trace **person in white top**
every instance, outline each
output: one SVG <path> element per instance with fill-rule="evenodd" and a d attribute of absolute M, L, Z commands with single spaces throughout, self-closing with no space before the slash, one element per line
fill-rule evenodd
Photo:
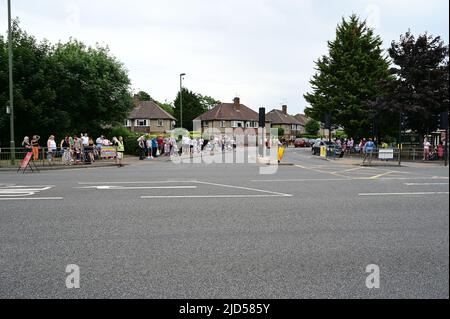
<path fill-rule="evenodd" d="M 423 144 L 424 148 L 423 159 L 424 161 L 428 159 L 430 151 L 431 144 L 427 139 L 426 137 Z"/>
<path fill-rule="evenodd" d="M 53 159 L 57 150 L 57 146 L 55 141 L 55 137 L 52 135 L 51 135 L 48 140 L 47 143 L 48 152 L 47 154 L 47 158 L 49 162 L 52 162 Z"/>
<path fill-rule="evenodd" d="M 85 146 L 89 146 L 89 138 L 87 133 L 83 135 L 82 134 L 81 140 L 82 138 L 82 145 Z"/>

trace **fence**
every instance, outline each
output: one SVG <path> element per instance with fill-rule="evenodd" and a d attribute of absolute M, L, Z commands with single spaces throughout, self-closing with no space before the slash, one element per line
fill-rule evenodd
<path fill-rule="evenodd" d="M 101 161 L 103 162 L 115 158 L 115 151 L 106 155 L 109 157 L 102 157 L 101 151 L 97 147 L 91 148 L 86 148 L 77 152 L 73 150 L 58 148 L 56 151 L 48 153 L 48 148 L 41 147 L 39 150 L 38 160 L 33 162 L 40 168 L 56 166 L 83 165 L 87 165 L 92 164 L 90 153 L 92 153 L 92 159 L 95 161 Z M 0 168 L 8 168 L 19 167 L 21 162 L 25 157 L 27 153 L 31 152 L 31 149 L 19 148 L 14 149 L 15 151 L 14 164 L 12 164 L 12 155 L 11 148 L 0 148 Z"/>
<path fill-rule="evenodd" d="M 401 151 L 401 161 L 424 161 L 424 148 L 403 148 Z M 444 156 L 439 156 L 437 148 L 431 147 L 427 157 L 426 156 L 425 161 L 432 161 L 437 162 L 441 161 L 444 162 Z M 362 158 L 364 153 L 353 150 L 350 152 L 346 150 L 345 157 L 356 158 Z M 397 148 L 393 149 L 394 159 L 390 159 L 389 162 L 399 161 L 399 150 L 400 149 Z M 373 159 L 378 161 L 379 157 L 379 150 L 375 149 L 373 153 Z"/>

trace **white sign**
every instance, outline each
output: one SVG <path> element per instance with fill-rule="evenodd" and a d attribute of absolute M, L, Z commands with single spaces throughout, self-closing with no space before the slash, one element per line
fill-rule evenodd
<path fill-rule="evenodd" d="M 384 160 L 390 160 L 394 159 L 394 150 L 392 149 L 380 149 L 379 152 L 379 159 Z"/>

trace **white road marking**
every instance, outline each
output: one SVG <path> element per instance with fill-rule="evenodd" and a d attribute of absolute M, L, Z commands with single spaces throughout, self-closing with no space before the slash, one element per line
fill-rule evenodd
<path fill-rule="evenodd" d="M 198 187 L 196 186 L 157 186 L 151 187 L 153 186 L 134 187 L 114 186 L 100 185 L 98 186 L 78 187 L 75 189 L 88 189 L 109 190 L 133 190 L 154 189 L 195 189 Z"/>
<path fill-rule="evenodd" d="M 275 182 L 302 182 L 317 181 L 321 182 L 330 181 L 351 181 L 351 179 L 345 178 L 335 178 L 333 179 L 288 179 L 282 180 L 284 179 L 274 180 L 251 180 L 251 182 L 262 182 L 266 183 Z"/>
<path fill-rule="evenodd" d="M 347 178 L 324 179 L 288 179 L 266 180 L 251 180 L 251 182 L 263 182 L 267 183 L 274 182 L 306 182 L 310 181 L 312 182 L 319 181 L 317 182 L 339 181 L 353 181 L 357 180 L 372 181 L 395 180 L 403 181 L 406 180 L 436 180 L 435 178 L 419 177 L 410 177 L 412 178 L 404 177 L 384 177 L 375 179 L 368 177 L 351 177 Z M 445 178 L 439 178 L 442 179 L 447 179 Z"/>
<path fill-rule="evenodd" d="M 370 179 L 379 179 L 379 178 L 395 173 L 392 171 L 387 171 L 389 172 L 385 172 L 375 176 L 370 177 Z"/>
<path fill-rule="evenodd" d="M 412 192 L 410 193 L 361 193 L 357 195 L 362 196 L 406 196 L 425 195 L 447 195 L 450 193 L 448 192 Z"/>
<path fill-rule="evenodd" d="M 169 180 L 167 181 L 146 181 L 126 182 L 80 182 L 77 184 L 82 185 L 93 185 L 112 184 L 116 185 L 124 184 L 124 185 L 128 184 L 132 185 L 133 184 L 155 184 L 174 183 L 193 183 L 197 182 L 196 180 L 180 181 L 173 181 Z"/>
<path fill-rule="evenodd" d="M 290 196 L 288 197 L 293 196 L 288 194 L 270 191 L 252 188 L 244 187 L 229 185 L 213 183 L 197 181 L 197 183 L 202 184 L 214 186 L 229 188 L 233 188 L 237 189 L 246 190 L 252 191 L 265 193 L 280 196 L 285 196 L 283 197 Z"/>
<path fill-rule="evenodd" d="M 0 198 L 3 197 L 17 197 L 32 196 L 40 192 L 51 189 L 54 186 L 10 186 L 7 188 L 0 188 Z"/>
<path fill-rule="evenodd" d="M 138 182 L 106 182 L 103 184 L 114 184 L 118 185 L 123 184 L 153 184 L 176 183 L 194 183 L 204 185 L 215 186 L 225 188 L 230 188 L 255 192 L 260 193 L 264 193 L 264 195 L 188 195 L 181 196 L 177 195 L 153 196 L 142 196 L 143 199 L 158 198 L 246 198 L 277 197 L 292 197 L 292 195 L 288 194 L 264 190 L 253 188 L 237 186 L 222 184 L 198 181 L 199 180 L 192 180 L 190 181 L 156 181 L 144 182 L 146 181 Z M 96 184 L 95 186 L 77 187 L 78 188 L 105 190 L 128 190 L 151 189 L 195 189 L 199 187 L 195 186 L 169 186 L 127 187 L 123 186 L 101 185 L 98 182 L 94 183 L 88 182 L 90 183 L 77 183 L 80 185 L 91 185 Z"/>
<path fill-rule="evenodd" d="M 443 185 L 449 185 L 449 183 L 406 183 L 403 185 L 410 186 L 426 186 Z"/>
<path fill-rule="evenodd" d="M 202 198 L 264 198 L 285 197 L 291 197 L 293 196 L 288 194 L 280 195 L 272 195 L 266 194 L 268 195 L 197 195 L 187 196 L 189 195 L 183 196 L 170 196 L 172 195 L 164 196 L 141 196 L 141 199 L 163 199 L 167 198 L 178 199 L 186 199 L 191 198 L 195 199 Z"/>
<path fill-rule="evenodd" d="M 13 198 L 0 198 L 0 201 L 20 201 L 41 200 L 61 200 L 64 198 L 62 197 L 17 197 Z"/>

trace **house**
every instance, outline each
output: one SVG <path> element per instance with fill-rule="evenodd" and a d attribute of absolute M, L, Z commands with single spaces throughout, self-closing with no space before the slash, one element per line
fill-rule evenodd
<path fill-rule="evenodd" d="M 135 98 L 135 107 L 128 117 L 126 121 L 125 125 L 130 131 L 145 134 L 166 134 L 174 128 L 176 124 L 176 119 L 152 101 L 139 101 Z"/>
<path fill-rule="evenodd" d="M 302 128 L 302 131 L 301 134 L 307 133 L 306 132 L 305 128 L 306 124 L 311 120 L 306 115 L 302 114 L 298 114 L 294 116 L 301 124 Z"/>
<path fill-rule="evenodd" d="M 216 106 L 212 109 L 198 117 L 193 121 L 200 121 L 202 134 L 206 132 L 210 129 L 216 130 L 222 134 L 228 133 L 231 130 L 235 136 L 235 134 L 243 131 L 248 135 L 257 135 L 259 124 L 259 114 L 245 105 L 241 104 L 240 99 L 241 98 L 235 97 L 232 103 L 222 103 Z M 266 128 L 270 129 L 270 121 L 266 121 Z"/>
<path fill-rule="evenodd" d="M 266 119 L 271 122 L 272 128 L 282 128 L 284 131 L 284 136 L 278 136 L 281 138 L 291 141 L 295 140 L 298 134 L 300 134 L 304 131 L 304 127 L 303 127 L 301 122 L 294 117 L 288 114 L 288 109 L 287 105 L 283 105 L 281 110 L 273 110 L 266 115 Z"/>

